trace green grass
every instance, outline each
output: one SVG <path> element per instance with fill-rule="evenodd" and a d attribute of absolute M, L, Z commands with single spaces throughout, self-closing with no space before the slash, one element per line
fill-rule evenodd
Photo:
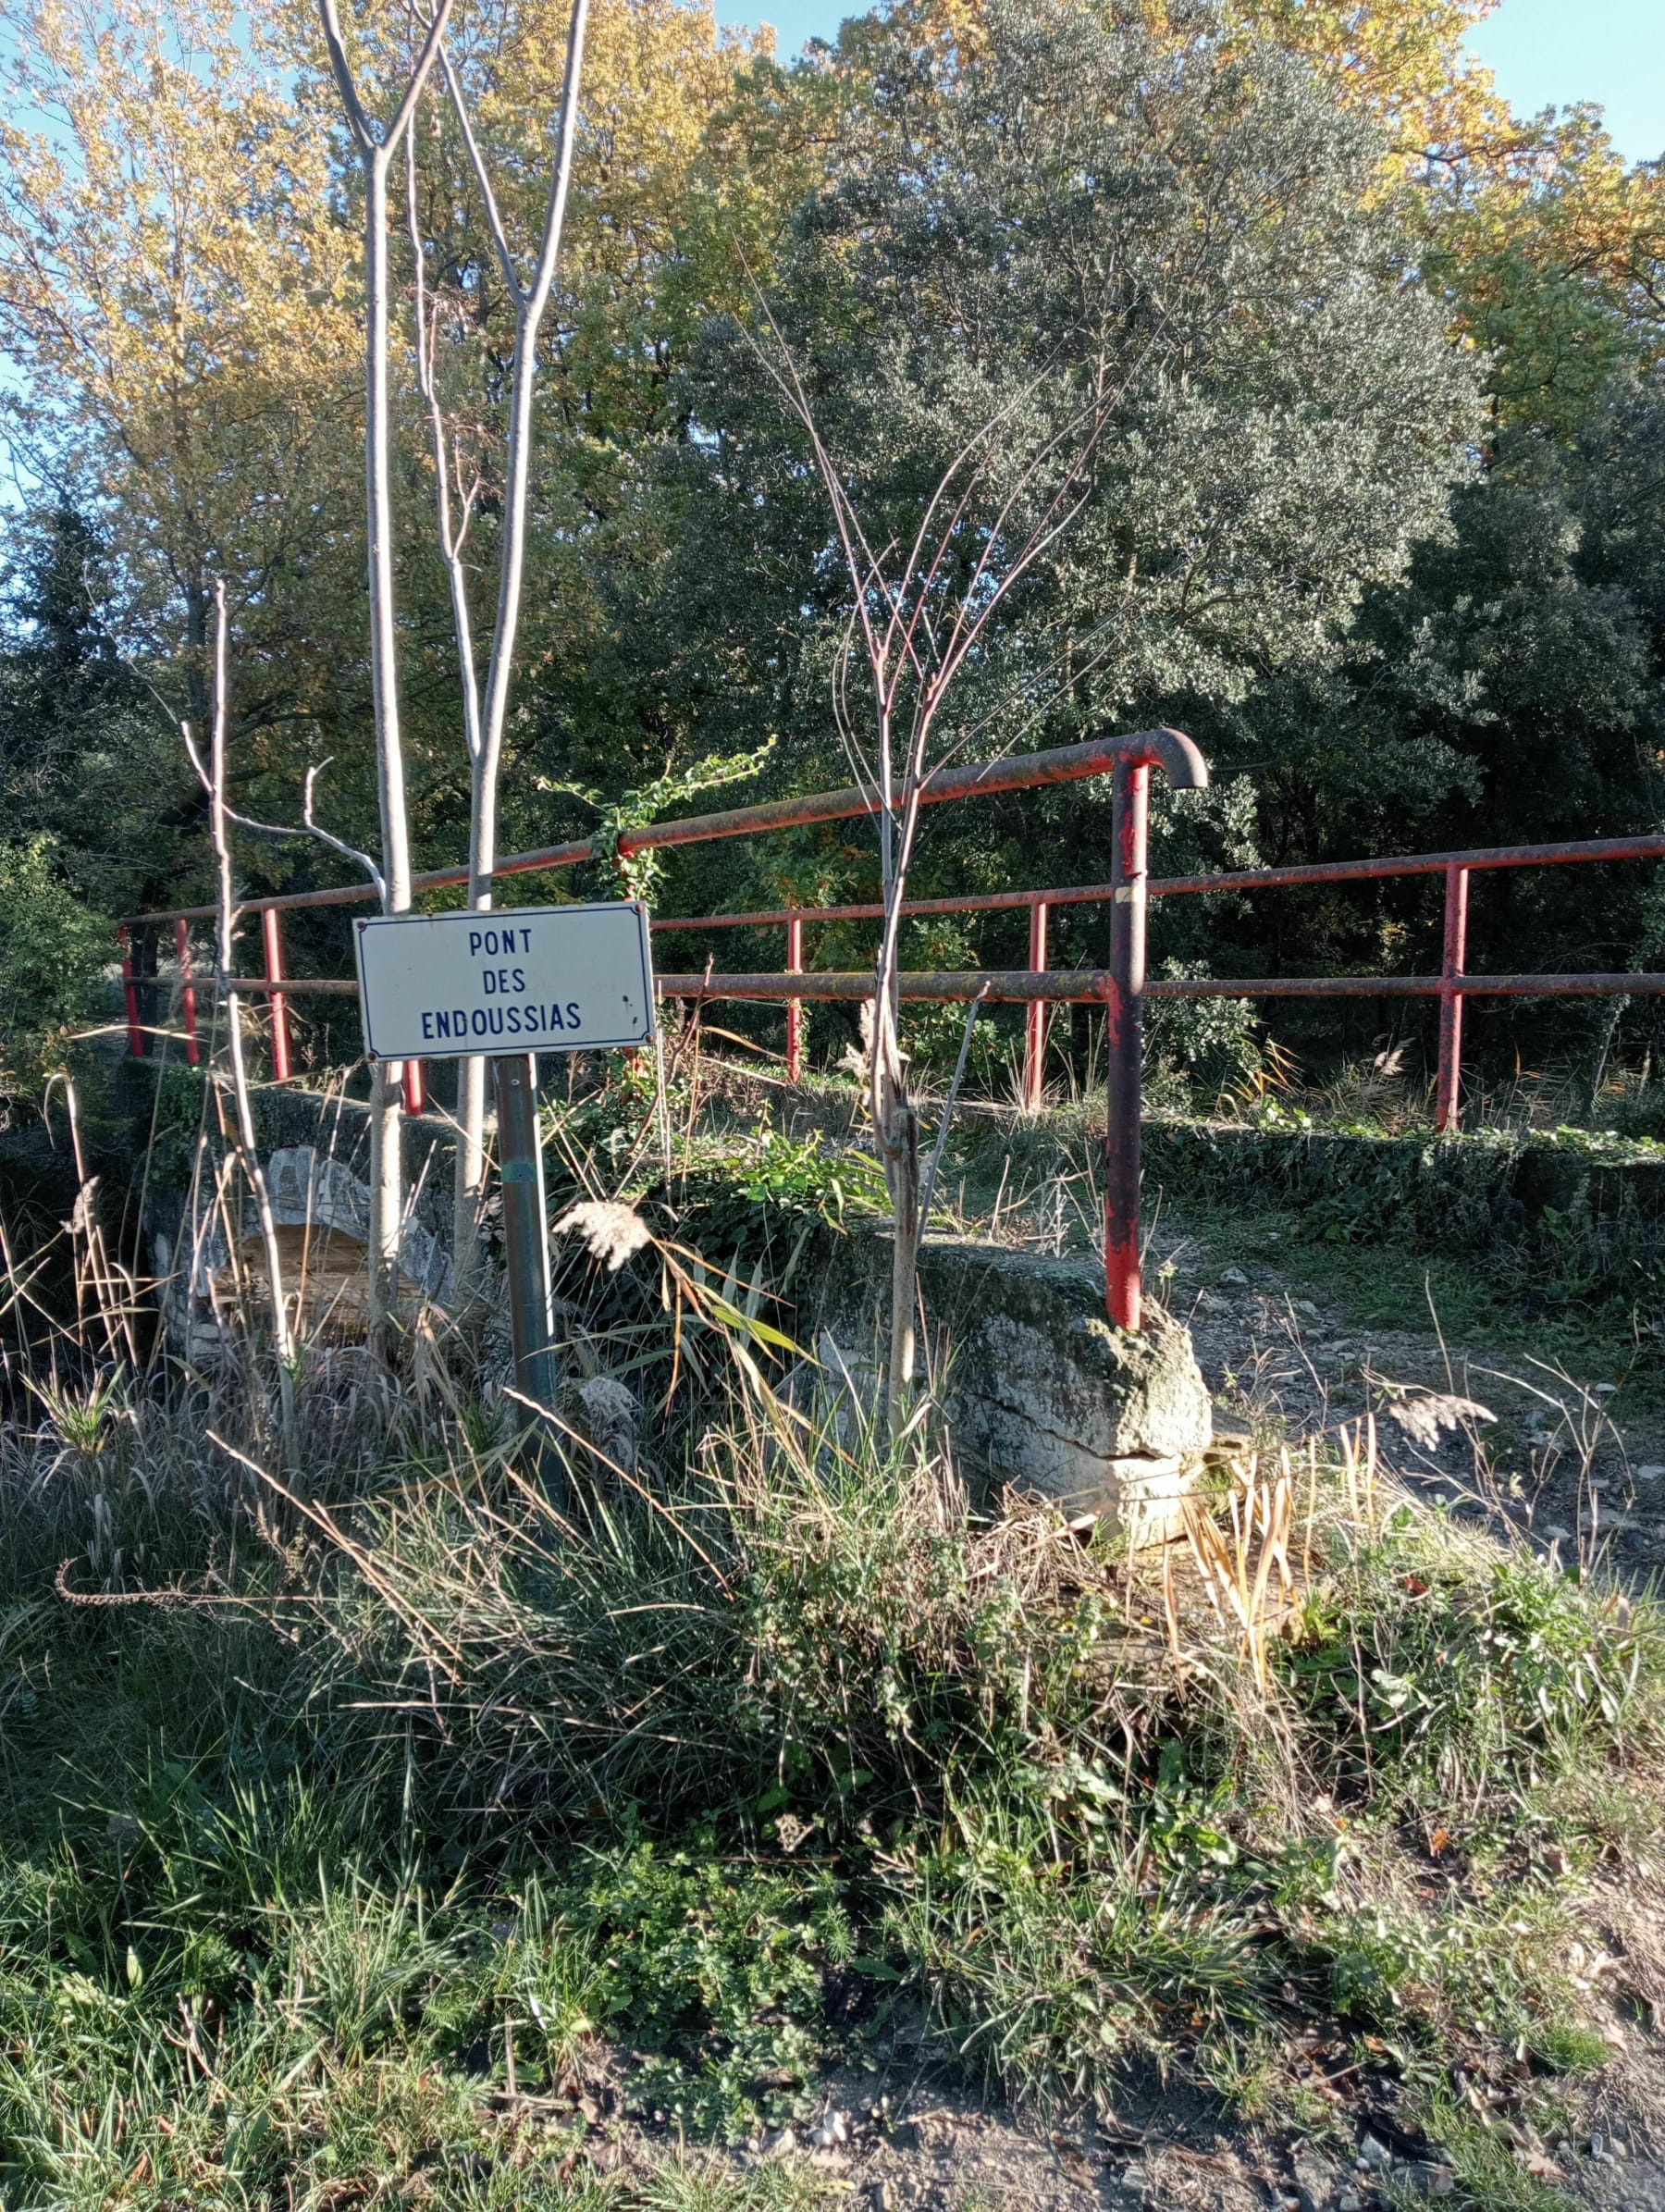
<path fill-rule="evenodd" d="M 1406 1244 L 1333 1242 L 1309 1234 L 1300 1214 L 1272 1206 L 1248 1215 L 1206 1203 L 1187 1203 L 1181 1217 L 1167 1209 L 1160 1218 L 1166 1236 L 1181 1230 L 1190 1248 L 1184 1255 L 1188 1276 L 1231 1265 L 1273 1267 L 1290 1296 L 1310 1298 L 1342 1316 L 1347 1325 L 1443 1336 L 1448 1342 L 1518 1362 L 1528 1359 L 1624 1381 L 1628 1404 L 1656 1407 L 1665 1401 L 1665 1386 L 1649 1335 L 1638 1335 L 1634 1313 L 1621 1303 L 1526 1300 L 1486 1266 Z M 1173 1296 L 1183 1312 L 1185 1284 Z"/>
<path fill-rule="evenodd" d="M 1261 1670 L 1180 1561 L 1177 1583 L 1027 1506 L 980 1520 L 927 1420 L 894 1449 L 830 1402 L 792 1409 L 748 1383 L 660 1434 L 640 1490 L 576 1476 L 568 1516 L 551 1511 L 498 1411 L 409 1375 L 394 1404 L 363 1364 L 336 1359 L 302 1390 L 306 1511 L 246 1472 L 270 1452 L 270 1407 L 239 1383 L 82 1372 L 0 1440 L 0 2201 L 34 2206 L 531 2206 L 772 2212 L 815 2202 L 821 2176 L 684 2146 L 744 2146 L 815 2110 L 829 2061 L 878 2062 L 892 2037 L 1040 2110 L 1111 2102 L 1131 2070 L 1157 2063 L 1261 2123 L 1311 2126 L 1321 2108 L 1301 2040 L 1316 2020 L 1352 2079 L 1437 2134 L 1473 2202 L 1528 2212 L 1532 2179 L 1449 2105 L 1453 2066 L 1524 2068 L 1572 2082 L 1604 2051 L 1567 1962 L 1583 1867 L 1652 1848 L 1665 1725 L 1665 1630 L 1656 1611 L 1456 1526 L 1375 1471 L 1320 1464 L 1287 1536 L 1300 1587 Z M 599 2171 L 591 2155 L 622 2127 L 648 2148 L 635 2164 Z M 139 1601 L 67 1606 L 53 1586 L 61 1561 L 70 1589 Z"/>

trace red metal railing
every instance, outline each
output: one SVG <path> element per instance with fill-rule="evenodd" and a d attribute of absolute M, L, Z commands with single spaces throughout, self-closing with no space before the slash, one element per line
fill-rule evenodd
<path fill-rule="evenodd" d="M 1658 995 L 1659 979 L 1648 975 L 1554 974 L 1525 976 L 1470 976 L 1464 970 L 1470 875 L 1478 871 L 1665 857 L 1665 834 L 1408 855 L 1148 881 L 1147 898 L 1438 874 L 1446 884 L 1442 968 L 1438 977 L 1357 977 L 1166 980 L 1146 981 L 1145 995 L 1204 997 L 1320 996 L 1437 996 L 1441 1001 L 1435 1124 L 1441 1132 L 1454 1126 L 1459 1113 L 1463 999 L 1472 995 Z M 1030 918 L 1030 974 L 1038 986 L 1032 994 L 991 989 L 990 996 L 1029 998 L 1023 1093 L 1031 1109 L 1042 1102 L 1045 1001 L 1093 1001 L 1101 995 L 1090 972 L 1072 971 L 1084 989 L 1061 991 L 1046 967 L 1047 918 L 1052 908 L 1111 902 L 1115 886 L 1100 884 L 909 900 L 903 908 L 910 917 L 1028 908 Z M 868 903 L 814 909 L 779 909 L 654 920 L 656 933 L 784 926 L 796 943 L 787 970 L 802 968 L 802 923 L 882 919 L 882 907 Z M 665 995 L 696 995 L 681 987 L 696 979 L 660 978 Z M 730 989 L 726 995 L 769 997 L 776 992 Z M 789 1030 L 788 1074 L 796 1077 Z M 766 981 L 728 977 L 729 985 Z M 977 978 L 957 979 L 977 989 Z"/>
<path fill-rule="evenodd" d="M 1197 748 L 1178 732 L 1160 729 L 956 771 L 936 778 L 924 795 L 929 804 L 1113 774 L 1111 883 L 907 900 L 903 910 L 912 916 L 1028 909 L 1030 921 L 1028 970 L 903 974 L 899 993 L 908 1002 L 964 1002 L 975 997 L 1026 1005 L 1024 1095 L 1031 1108 L 1042 1102 L 1048 1008 L 1059 1003 L 1104 1004 L 1107 1014 L 1106 1298 L 1116 1325 L 1137 1330 L 1141 1321 L 1138 1217 L 1142 1001 L 1147 997 L 1437 997 L 1440 1007 L 1436 1123 L 1442 1131 L 1455 1126 L 1461 1105 L 1462 1012 L 1468 996 L 1665 995 L 1661 973 L 1472 975 L 1464 969 L 1470 875 L 1483 871 L 1665 858 L 1665 834 L 1418 854 L 1149 881 L 1145 872 L 1149 768 L 1160 765 L 1178 786 L 1202 787 L 1208 774 Z M 1446 880 L 1442 962 L 1438 975 L 1147 980 L 1143 969 L 1148 899 L 1435 874 Z M 660 997 L 785 1002 L 787 1075 L 801 1075 L 803 1001 L 859 1001 L 872 995 L 871 972 L 804 971 L 804 923 L 882 919 L 879 904 L 656 918 L 656 933 L 780 927 L 785 931 L 785 968 L 780 972 L 658 976 Z M 240 910 L 261 914 L 265 975 L 229 979 L 232 989 L 269 997 L 274 1075 L 286 1081 L 292 1063 L 287 1001 L 293 995 L 357 995 L 355 981 L 292 978 L 285 970 L 280 917 L 288 909 L 362 903 L 376 896 L 366 884 L 251 899 Z M 850 788 L 649 826 L 621 837 L 619 850 L 629 853 L 857 818 L 874 811 L 870 794 Z M 131 933 L 174 924 L 188 1058 L 197 1059 L 194 986 L 190 969 L 188 925 L 216 911 L 198 906 L 132 917 L 122 928 L 122 970 L 131 1050 L 146 1048 Z M 1102 903 L 1111 906 L 1110 960 L 1106 970 L 1053 970 L 1046 967 L 1049 915 L 1054 908 Z M 593 838 L 504 858 L 499 877 L 567 867 L 599 857 Z M 457 867 L 416 876 L 417 890 L 463 884 L 468 871 Z M 423 1111 L 422 1067 L 404 1066 L 406 1110 Z"/>

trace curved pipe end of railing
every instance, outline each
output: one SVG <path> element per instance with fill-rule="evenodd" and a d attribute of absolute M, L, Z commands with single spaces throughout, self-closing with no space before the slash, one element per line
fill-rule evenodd
<path fill-rule="evenodd" d="M 1175 728 L 1162 726 L 1139 733 L 1120 742 L 1117 748 L 1131 764 L 1161 767 L 1170 786 L 1178 789 L 1203 789 L 1209 787 L 1209 771 L 1198 746 L 1188 735 Z"/>

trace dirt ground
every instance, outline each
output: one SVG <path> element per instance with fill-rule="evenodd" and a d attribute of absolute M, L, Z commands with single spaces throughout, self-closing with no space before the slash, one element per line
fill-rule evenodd
<path fill-rule="evenodd" d="M 861 2212 L 1380 2212 L 1454 2193 L 1437 2146 L 1401 2133 L 1390 2107 L 1329 2087 L 1336 2117 L 1323 2142 L 1235 2123 L 1196 2094 L 1151 2078 L 1130 2083 L 1111 2116 L 1047 2128 L 998 2110 L 918 2060 L 918 2035 L 904 2022 L 867 2072 L 831 2074 L 821 2084 L 818 2115 L 768 2141 L 709 2158 L 718 2173 L 776 2159 L 806 2165 Z M 1534 2176 L 1589 2212 L 1665 2212 L 1665 2043 L 1653 2023 L 1665 2015 L 1665 1914 L 1617 1889 L 1593 1893 L 1586 1944 L 1598 2006 L 1615 2057 L 1588 2091 L 1573 2135 L 1545 2144 L 1511 2116 L 1507 2097 L 1493 2104 L 1489 2121 L 1511 2153 L 1518 2144 Z M 585 2100 L 595 2118 L 579 2158 L 607 2171 L 623 2162 L 648 2166 L 668 2147 L 660 2132 L 601 2116 L 599 2104 L 615 2102 L 598 2085 Z M 1308 2082 L 1326 2085 L 1327 2030 L 1313 2022 Z"/>
<path fill-rule="evenodd" d="M 1511 1523 L 1569 1563 L 1600 1558 L 1630 1586 L 1646 1587 L 1665 1565 L 1665 1419 L 1623 1372 L 1574 1372 L 1555 1363 L 1499 1358 L 1425 1328 L 1369 1326 L 1302 1289 L 1297 1258 L 1288 1270 L 1267 1254 L 1224 1265 L 1180 1229 L 1169 1228 L 1153 1256 L 1168 1268 L 1166 1302 L 1191 1330 L 1199 1362 L 1220 1403 L 1261 1423 L 1275 1422 L 1295 1441 L 1371 1413 L 1376 1419 L 1384 1457 L 1422 1490 L 1449 1498 L 1454 1514 L 1477 1521 Z"/>

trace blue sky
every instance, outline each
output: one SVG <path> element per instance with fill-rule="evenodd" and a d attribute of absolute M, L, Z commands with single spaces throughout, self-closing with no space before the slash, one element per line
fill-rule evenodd
<path fill-rule="evenodd" d="M 1495 72 L 1499 90 L 1518 108 L 1525 111 L 1590 100 L 1601 104 L 1617 146 L 1630 159 L 1655 159 L 1665 154 L 1665 0 L 1501 0 L 1494 15 L 1477 28 L 1473 43 L 1475 52 Z M 774 23 L 783 54 L 796 52 L 809 36 L 830 36 L 848 8 L 835 0 L 767 0 L 746 7 L 732 0 L 718 0 L 719 15 L 725 20 Z"/>

